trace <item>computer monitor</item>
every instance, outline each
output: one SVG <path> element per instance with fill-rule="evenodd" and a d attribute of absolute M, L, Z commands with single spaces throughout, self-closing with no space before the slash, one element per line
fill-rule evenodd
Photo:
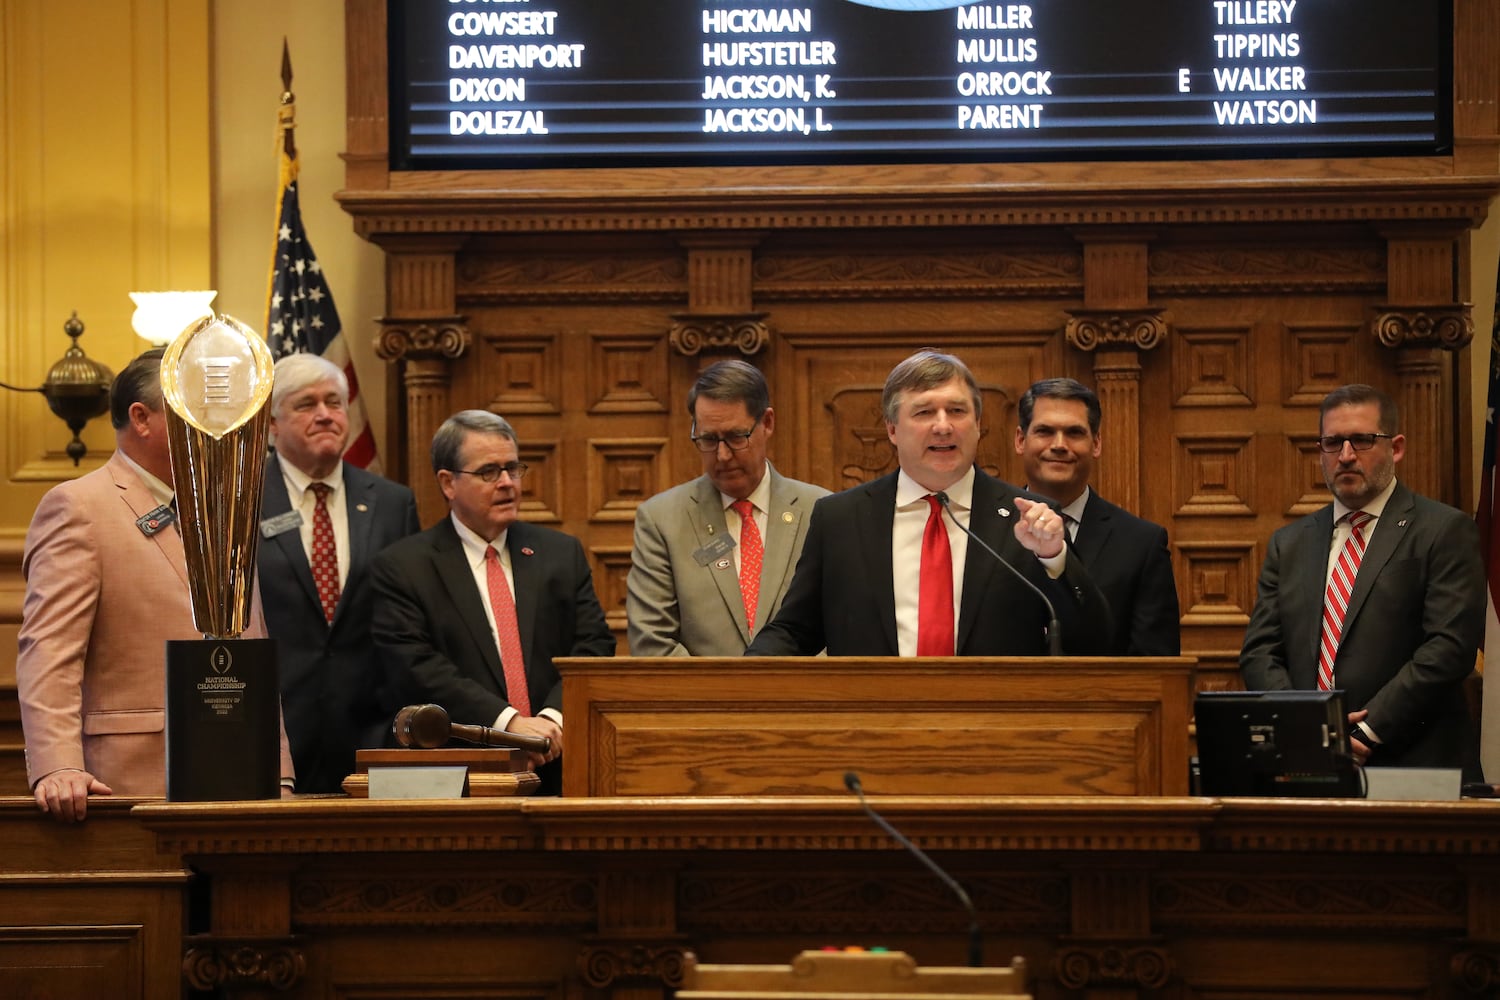
<path fill-rule="evenodd" d="M 1351 756 L 1342 691 L 1266 691 L 1262 692 L 1203 692 L 1195 700 L 1200 793 L 1207 796 L 1363 797 L 1361 777 Z"/>

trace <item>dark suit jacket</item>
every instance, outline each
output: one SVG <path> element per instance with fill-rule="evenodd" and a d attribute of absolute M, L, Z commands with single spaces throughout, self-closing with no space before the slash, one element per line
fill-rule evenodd
<path fill-rule="evenodd" d="M 1166 532 L 1163 527 L 1140 518 L 1107 501 L 1091 490 L 1072 545 L 1108 602 L 1115 626 L 1109 652 L 1127 656 L 1180 656 L 1180 611 Z"/>
<path fill-rule="evenodd" d="M 337 792 L 354 767 L 355 749 L 382 746 L 390 717 L 379 691 L 384 682 L 375 661 L 369 626 L 372 603 L 368 574 L 369 562 L 387 545 L 420 529 L 414 497 L 410 489 L 346 463 L 343 467 L 349 542 L 349 571 L 331 626 L 325 620 L 297 525 L 260 541 L 258 563 L 268 633 L 277 640 L 284 715 L 300 792 Z M 263 522 L 292 510 L 279 460 L 267 461 L 261 517 Z"/>
<path fill-rule="evenodd" d="M 491 726 L 509 704 L 497 643 L 451 516 L 430 529 L 392 545 L 378 557 L 373 568 L 375 595 L 373 628 L 378 657 L 402 703 L 437 703 L 446 709 L 453 723 Z M 594 591 L 589 565 L 580 541 L 564 533 L 516 521 L 507 536 L 532 715 L 546 707 L 561 710 L 561 681 L 552 661 L 557 656 L 612 656 L 617 646 Z"/>
<path fill-rule="evenodd" d="M 1398 482 L 1367 546 L 1353 591 L 1334 668 L 1336 687 L 1345 691 L 1345 710 L 1369 709 L 1366 722 L 1382 741 L 1371 756 L 1371 765 L 1468 767 L 1472 777 L 1477 766 L 1477 744 L 1463 692 L 1463 683 L 1472 671 L 1485 625 L 1486 585 L 1476 526 L 1468 514 L 1416 494 Z M 1270 540 L 1259 583 L 1259 593 L 1240 656 L 1240 667 L 1247 689 L 1315 689 L 1326 574 L 1333 531 L 1332 505 L 1278 530 Z"/>
<path fill-rule="evenodd" d="M 879 479 L 818 500 L 813 509 L 803 553 L 781 611 L 751 642 L 747 655 L 812 655 L 826 647 L 829 655 L 898 656 L 891 544 L 898 472 Z M 1104 653 L 1110 630 L 1108 606 L 1078 557 L 1069 552 L 1064 576 L 1053 582 L 1037 559 L 1014 538 L 1014 498 L 1022 492 L 980 471 L 976 474 L 969 528 L 1047 594 L 1058 611 L 1065 651 L 1074 654 Z M 967 552 L 956 642 L 958 655 L 987 656 L 1046 655 L 1047 612 L 1041 599 L 972 541 Z"/>

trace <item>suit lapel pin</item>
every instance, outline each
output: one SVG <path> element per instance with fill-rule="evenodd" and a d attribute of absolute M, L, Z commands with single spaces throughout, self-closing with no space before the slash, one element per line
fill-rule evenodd
<path fill-rule="evenodd" d="M 526 556 L 530 556 L 534 555 L 534 550 L 529 547 L 522 547 L 520 551 L 522 555 Z"/>
<path fill-rule="evenodd" d="M 1402 519 L 1397 522 L 1397 527 L 1405 527 L 1408 523 L 1407 519 Z"/>
<path fill-rule="evenodd" d="M 1008 518 L 1011 516 L 1011 512 L 1008 508 L 997 508 L 997 513 L 1004 518 Z"/>
<path fill-rule="evenodd" d="M 356 506 L 356 510 L 362 513 L 367 512 L 369 508 L 366 504 L 362 503 L 358 503 Z"/>
<path fill-rule="evenodd" d="M 708 535 L 713 535 L 715 532 L 715 527 L 711 524 L 709 524 L 704 527 L 706 527 L 706 531 Z"/>
<path fill-rule="evenodd" d="M 789 511 L 785 511 L 782 515 L 782 519 L 784 523 L 791 523 L 794 519 L 794 515 Z"/>
<path fill-rule="evenodd" d="M 721 570 L 728 569 L 731 565 L 731 560 L 725 558 L 720 560 L 716 563 L 716 567 Z"/>

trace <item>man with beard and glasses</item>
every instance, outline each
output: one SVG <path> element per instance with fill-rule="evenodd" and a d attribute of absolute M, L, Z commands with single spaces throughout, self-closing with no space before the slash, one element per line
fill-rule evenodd
<path fill-rule="evenodd" d="M 1356 383 L 1331 391 L 1321 405 L 1319 445 L 1323 474 L 1335 498 L 1332 504 L 1277 531 L 1271 538 L 1260 577 L 1258 597 L 1240 654 L 1240 668 L 1247 690 L 1336 689 L 1344 691 L 1356 760 L 1384 766 L 1463 767 L 1466 781 L 1479 779 L 1477 741 L 1463 689 L 1483 635 L 1486 591 L 1477 528 L 1468 514 L 1416 494 L 1396 479 L 1395 468 L 1406 452 L 1396 403 L 1382 391 Z"/>

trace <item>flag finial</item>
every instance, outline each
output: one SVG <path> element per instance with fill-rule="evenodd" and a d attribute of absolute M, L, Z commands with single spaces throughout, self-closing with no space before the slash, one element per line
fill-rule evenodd
<path fill-rule="evenodd" d="M 281 97 L 281 103 L 285 105 L 293 103 L 294 97 L 291 89 L 293 76 L 287 40 L 284 35 L 281 74 L 283 89 Z"/>

